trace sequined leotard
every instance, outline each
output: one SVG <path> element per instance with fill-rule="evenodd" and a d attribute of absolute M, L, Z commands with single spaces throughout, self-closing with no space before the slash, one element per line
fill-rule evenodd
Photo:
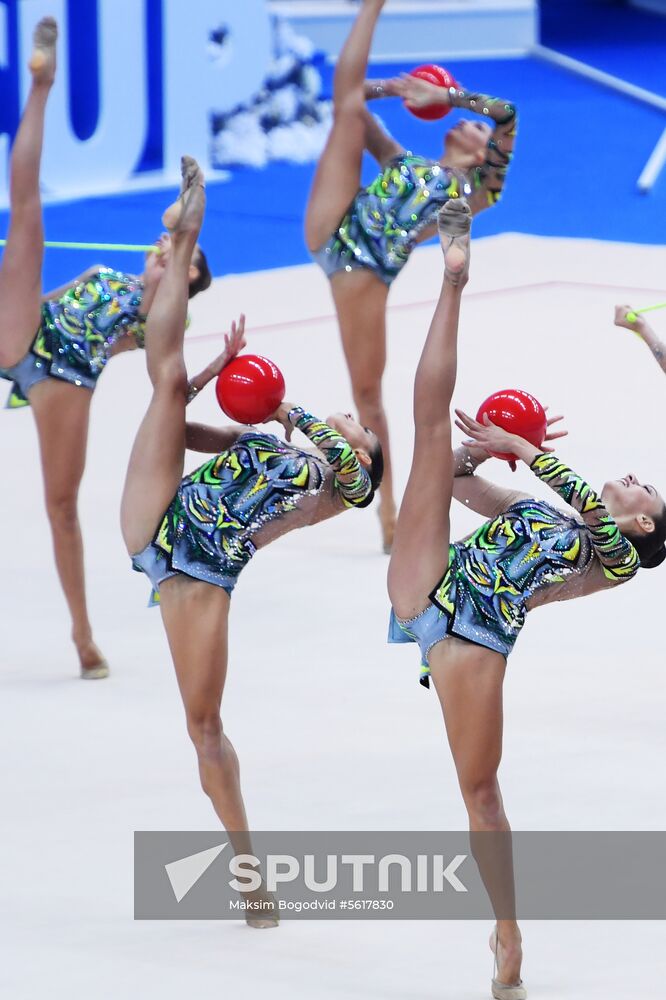
<path fill-rule="evenodd" d="M 488 143 L 485 163 L 467 175 L 429 159 L 405 151 L 388 162 L 380 174 L 369 187 L 361 189 L 335 232 L 313 256 L 329 277 L 338 272 L 364 268 L 372 270 L 389 287 L 406 263 L 422 232 L 434 225 L 439 210 L 450 198 L 462 196 L 469 198 L 477 192 L 482 193 L 475 210 L 493 205 L 499 200 L 512 153 L 503 151 L 502 145 L 511 146 L 516 133 L 516 112 L 514 106 L 487 96 L 459 90 L 454 92 L 452 99 L 454 106 L 478 112 L 494 119 L 497 126 Z"/>
<path fill-rule="evenodd" d="M 0 376 L 13 382 L 8 402 L 9 409 L 28 405 L 27 392 L 36 383 L 50 377 L 57 378 L 92 390 L 109 358 L 111 350 L 121 336 L 131 334 L 139 346 L 143 346 L 144 319 L 140 314 L 143 286 L 140 279 L 109 268 L 101 268 L 66 291 L 59 299 L 43 302 L 41 325 L 29 352 L 17 365 L 9 369 L 0 369 Z"/>
<path fill-rule="evenodd" d="M 231 448 L 208 461 L 184 479 L 149 545 L 133 559 L 133 568 L 147 573 L 156 591 L 163 581 L 179 573 L 222 587 L 230 593 L 241 571 L 257 550 L 287 532 L 323 519 L 348 508 L 365 505 L 372 493 L 369 475 L 359 463 L 352 448 L 339 433 L 296 406 L 288 415 L 292 425 L 302 431 L 325 456 L 325 461 L 310 452 L 298 449 L 272 435 L 253 429 L 239 437 Z"/>
<path fill-rule="evenodd" d="M 581 579 L 597 574 L 602 585 L 618 585 L 634 577 L 639 567 L 638 554 L 629 540 L 623 536 L 598 496 L 589 485 L 551 454 L 536 457 L 531 467 L 535 474 L 558 493 L 583 519 L 571 516 L 541 500 L 521 499 L 465 539 L 450 546 L 448 571 L 429 597 L 432 604 L 414 620 L 404 621 L 392 616 L 389 641 L 418 641 L 422 654 L 422 683 L 428 685 L 428 651 L 448 635 L 455 635 L 508 656 L 524 624 L 527 612 L 539 604 L 572 598 L 582 593 Z"/>

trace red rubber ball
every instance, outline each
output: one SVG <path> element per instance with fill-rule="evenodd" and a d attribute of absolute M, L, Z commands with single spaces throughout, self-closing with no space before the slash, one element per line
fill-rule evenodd
<path fill-rule="evenodd" d="M 232 420 L 245 424 L 261 423 L 273 414 L 284 399 L 285 385 L 283 375 L 274 363 L 265 357 L 249 354 L 236 357 L 219 374 L 216 385 L 216 394 L 220 407 Z"/>
<path fill-rule="evenodd" d="M 540 448 L 546 436 L 547 430 L 547 415 L 541 404 L 530 393 L 517 389 L 507 389 L 492 394 L 480 406 L 477 415 L 477 420 L 482 423 L 486 414 L 492 422 L 510 433 L 517 435 L 528 441 L 536 447 Z M 516 456 L 509 453 L 492 453 L 494 457 L 511 461 L 515 460 Z"/>
<path fill-rule="evenodd" d="M 414 76 L 437 86 L 447 88 L 458 85 L 453 76 L 444 68 L 435 64 L 425 64 L 410 71 L 410 75 Z M 420 108 L 411 108 L 405 104 L 408 110 L 417 118 L 428 121 L 434 121 L 444 118 L 451 110 L 451 105 L 435 104 Z"/>

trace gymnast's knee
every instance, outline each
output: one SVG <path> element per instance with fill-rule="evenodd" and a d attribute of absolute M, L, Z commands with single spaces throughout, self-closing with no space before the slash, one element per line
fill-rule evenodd
<path fill-rule="evenodd" d="M 503 805 L 496 774 L 492 773 L 483 778 L 472 781 L 461 780 L 461 788 L 469 816 L 479 824 L 485 827 L 494 827 L 499 821 L 503 814 Z"/>
<path fill-rule="evenodd" d="M 352 119 L 357 119 L 365 121 L 365 115 L 366 105 L 364 95 L 362 89 L 355 89 L 340 96 L 334 94 L 334 104 L 333 109 L 335 122 L 348 122 Z"/>
<path fill-rule="evenodd" d="M 187 371 L 181 356 L 172 359 L 168 358 L 149 366 L 149 373 L 155 390 L 161 393 L 167 393 L 171 396 L 187 398 L 189 386 Z"/>
<path fill-rule="evenodd" d="M 65 490 L 48 493 L 46 499 L 47 514 L 52 528 L 57 531 L 72 532 L 78 527 L 77 492 Z"/>
<path fill-rule="evenodd" d="M 191 706 L 187 708 L 187 725 L 188 733 L 199 757 L 209 760 L 222 756 L 223 750 L 223 728 L 218 706 Z"/>

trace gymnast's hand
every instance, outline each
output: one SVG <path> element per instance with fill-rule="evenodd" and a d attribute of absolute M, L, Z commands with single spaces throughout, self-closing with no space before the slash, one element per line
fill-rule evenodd
<path fill-rule="evenodd" d="M 217 377 L 223 368 L 233 360 L 246 345 L 245 334 L 245 317 L 242 313 L 238 323 L 232 322 L 231 333 L 224 335 L 225 349 L 206 368 L 189 381 L 188 403 L 192 401 L 213 379 Z"/>
<path fill-rule="evenodd" d="M 376 79 L 369 79 L 365 81 L 364 88 L 364 94 L 366 101 L 373 100 L 380 98 L 397 97 L 402 96 L 403 88 L 402 80 L 399 76 L 394 78 Z"/>
<path fill-rule="evenodd" d="M 246 346 L 245 327 L 246 318 L 244 314 L 241 314 L 238 323 L 232 322 L 230 334 L 224 334 L 225 347 L 223 352 L 211 362 L 207 369 L 213 378 L 217 376 L 223 368 L 227 366 Z"/>
<path fill-rule="evenodd" d="M 492 422 L 487 414 L 483 414 L 483 422 L 480 422 L 466 414 L 461 410 L 455 409 L 456 418 L 455 425 L 469 437 L 463 442 L 466 446 L 483 449 L 487 455 L 491 456 L 493 452 L 500 452 L 515 453 L 516 445 L 524 440 L 516 435 L 510 433 Z"/>
<path fill-rule="evenodd" d="M 460 410 L 456 409 L 456 426 L 469 436 L 464 443 L 467 447 L 481 448 L 489 455 L 493 453 L 508 453 L 515 454 L 520 457 L 525 445 L 529 448 L 534 448 L 524 439 L 505 430 L 492 422 L 485 413 L 482 423 L 474 419 Z M 550 453 L 555 450 L 545 443 L 567 436 L 568 430 L 550 430 L 551 426 L 564 420 L 560 414 L 547 419 L 548 430 L 539 452 Z M 515 471 L 515 462 L 511 462 L 511 467 Z"/>
<path fill-rule="evenodd" d="M 645 321 L 641 315 L 637 315 L 633 322 L 628 319 L 628 315 L 633 312 L 632 307 L 628 305 L 616 305 L 615 310 L 614 323 L 616 326 L 628 329 L 640 335 L 645 327 Z"/>
<path fill-rule="evenodd" d="M 567 429 L 560 429 L 555 431 L 551 431 L 550 428 L 552 425 L 560 422 L 564 419 L 564 415 L 558 415 L 547 418 L 547 431 L 541 451 L 550 453 L 554 452 L 554 448 L 545 446 L 545 442 L 556 440 L 569 435 Z M 550 406 L 545 406 L 544 409 L 547 414 Z"/>
<path fill-rule="evenodd" d="M 287 442 L 290 442 L 293 431 L 293 427 L 289 420 L 288 415 L 293 408 L 295 404 L 283 401 L 276 410 L 264 423 L 269 423 L 275 421 L 281 424 L 285 431 L 285 438 Z"/>
<path fill-rule="evenodd" d="M 165 254 L 169 247 L 169 239 L 167 234 L 162 234 L 154 245 L 155 249 L 147 253 L 145 258 L 144 273 L 144 282 L 158 284 L 162 277 L 166 266 Z"/>
<path fill-rule="evenodd" d="M 391 81 L 395 95 L 403 98 L 409 108 L 422 108 L 434 104 L 451 104 L 448 90 L 444 87 L 440 87 L 408 74 L 402 74 L 400 78 Z"/>

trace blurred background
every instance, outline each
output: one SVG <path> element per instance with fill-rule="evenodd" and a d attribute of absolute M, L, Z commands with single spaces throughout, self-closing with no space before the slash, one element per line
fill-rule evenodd
<path fill-rule="evenodd" d="M 61 72 L 49 108 L 43 172 L 47 239 L 147 243 L 157 235 L 166 189 L 176 183 L 180 153 L 188 151 L 205 161 L 211 185 L 204 241 L 215 276 L 306 262 L 301 222 L 313 169 L 329 128 L 332 67 L 357 5 L 341 0 L 196 0 L 0 0 L 0 237 L 6 232 L 7 156 L 28 82 L 25 69 L 34 22 L 45 13 L 54 13 L 62 25 Z M 666 33 L 666 0 L 388 0 L 373 51 L 372 74 L 384 78 L 430 60 L 443 63 L 468 87 L 517 102 L 521 116 L 519 148 L 501 210 L 483 214 L 475 229 L 477 237 L 505 231 L 650 243 L 662 243 L 666 203 Z M 425 154 L 440 155 L 443 125 L 418 122 L 395 99 L 374 103 L 373 109 L 403 145 Z M 44 287 L 53 287 L 82 270 L 82 253 L 47 252 Z M 130 271 L 141 269 L 135 254 L 104 261 Z"/>

